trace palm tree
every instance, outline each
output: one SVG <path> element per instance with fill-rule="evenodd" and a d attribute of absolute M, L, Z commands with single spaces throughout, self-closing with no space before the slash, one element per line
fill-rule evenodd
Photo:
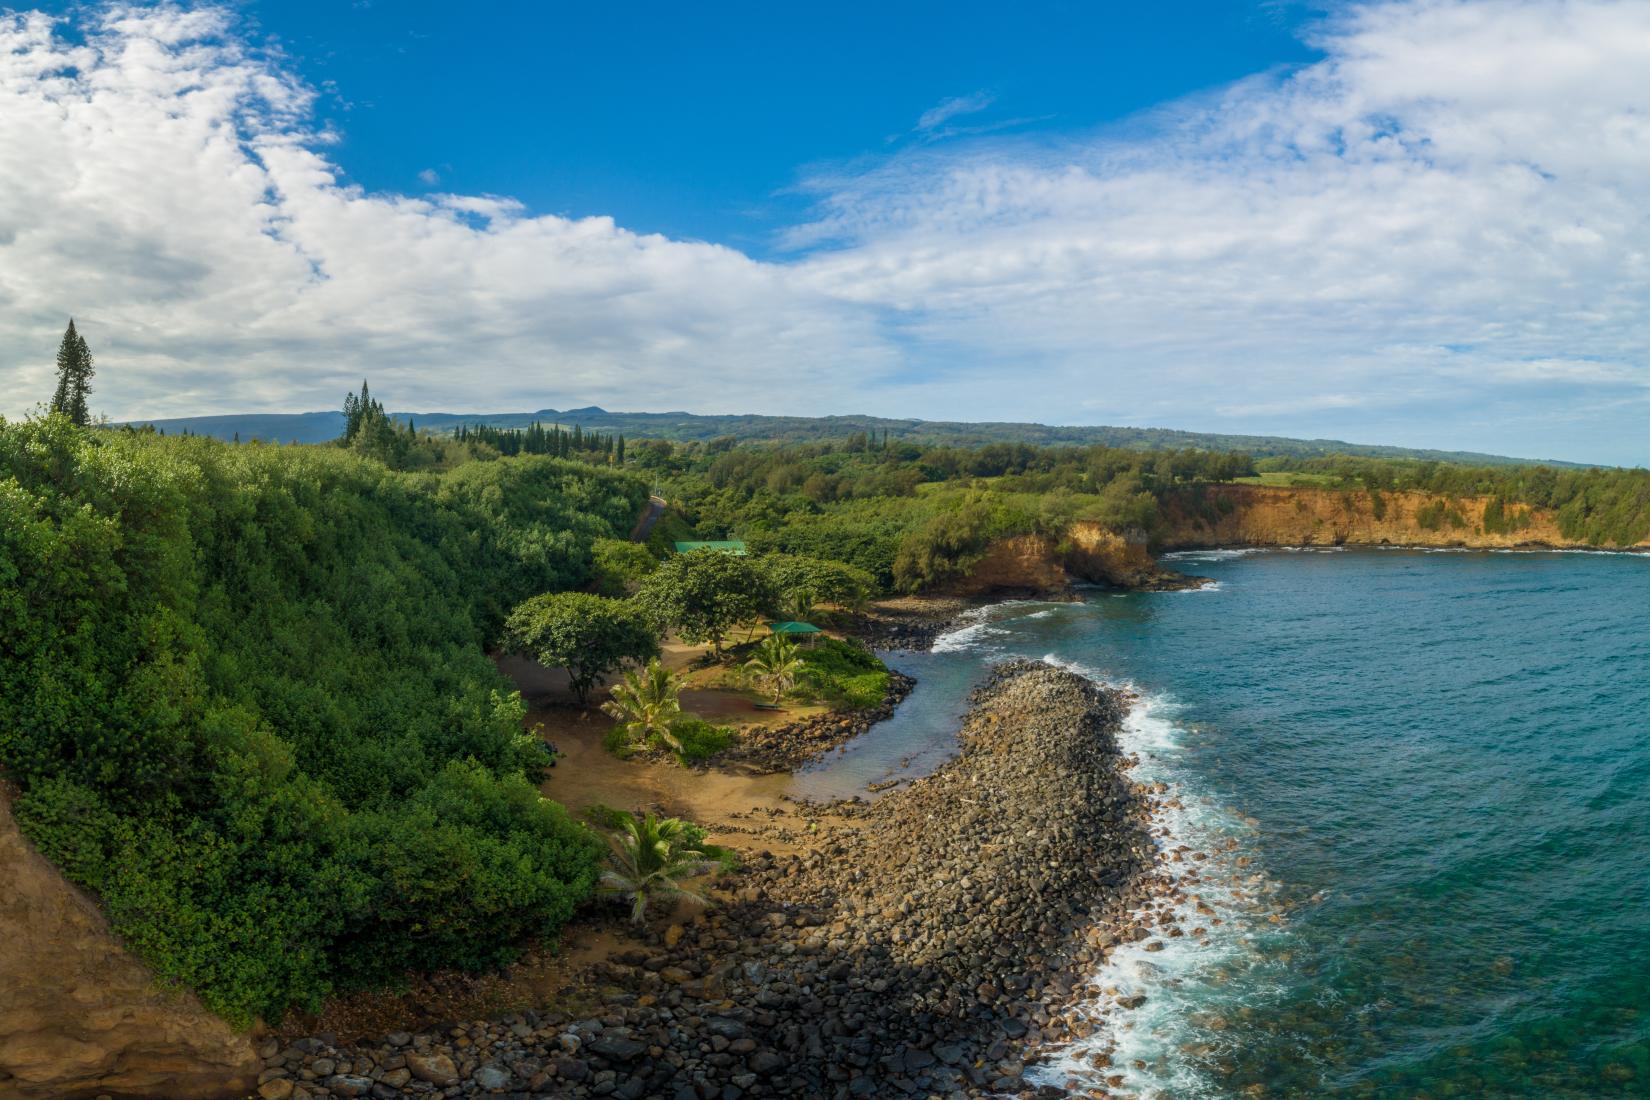
<path fill-rule="evenodd" d="M 611 849 L 608 869 L 602 874 L 600 893 L 631 899 L 631 921 L 642 923 L 649 900 L 686 898 L 698 904 L 706 904 L 704 895 L 681 881 L 704 873 L 716 865 L 705 852 L 693 846 L 688 823 L 676 818 L 659 818 L 649 812 L 643 819 L 627 812 L 618 829 L 609 834 Z"/>
<path fill-rule="evenodd" d="M 655 735 L 679 753 L 682 747 L 671 728 L 682 715 L 679 698 L 682 682 L 681 677 L 666 669 L 656 657 L 643 669 L 626 671 L 622 681 L 611 689 L 612 700 L 602 705 L 602 710 L 614 719 L 632 744 L 644 745 Z"/>
<path fill-rule="evenodd" d="M 798 647 L 788 636 L 773 634 L 763 641 L 754 655 L 746 663 L 745 667 L 757 673 L 758 677 L 772 688 L 775 706 L 784 694 L 794 687 L 798 676 L 804 668 L 804 663 L 798 654 Z"/>

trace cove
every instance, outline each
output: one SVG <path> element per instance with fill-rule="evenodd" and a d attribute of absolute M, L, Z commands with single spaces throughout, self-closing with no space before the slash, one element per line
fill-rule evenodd
<path fill-rule="evenodd" d="M 1107 1012 L 1101 1034 L 1044 1074 L 1144 1097 L 1621 1097 L 1650 1095 L 1650 699 L 1650 558 L 1622 554 L 1364 551 L 1191 552 L 1178 563 L 1218 584 L 1185 593 L 1091 593 L 1079 604 L 1011 603 L 988 609 L 926 653 L 891 658 L 920 683 L 897 717 L 795 778 L 794 793 L 823 799 L 864 792 L 866 784 L 920 774 L 946 755 L 968 692 L 989 663 L 1016 655 L 1049 660 L 1140 693 L 1126 731 L 1141 781 L 1168 783 L 1179 803 L 1164 822 L 1166 848 L 1202 852 L 1203 931 L 1151 956 L 1120 950 L 1103 978 L 1123 996 L 1143 995 L 1139 1008 Z"/>

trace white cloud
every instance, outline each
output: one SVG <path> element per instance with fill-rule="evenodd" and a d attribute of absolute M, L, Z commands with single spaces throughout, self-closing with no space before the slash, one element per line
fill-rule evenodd
<path fill-rule="evenodd" d="M 0 378 L 6 382 L 0 410 L 16 415 L 50 392 L 50 359 L 66 316 L 74 314 L 99 360 L 94 406 L 122 416 L 333 407 L 363 373 L 399 408 L 536 408 L 553 401 L 600 401 L 622 407 L 740 407 L 765 398 L 803 408 L 841 384 L 854 385 L 894 362 L 862 308 L 830 299 L 786 267 L 757 263 L 732 249 L 627 232 L 606 218 L 531 217 L 513 200 L 487 196 L 369 194 L 342 184 L 307 125 L 308 92 L 238 42 L 224 11 L 163 8 L 106 11 L 81 48 L 66 44 L 43 15 L 0 16 Z"/>
<path fill-rule="evenodd" d="M 855 171 L 812 178 L 816 214 L 786 236 L 793 258 L 761 263 L 732 249 L 631 233 L 607 220 L 535 216 L 507 197 L 370 194 L 343 185 L 308 117 L 310 92 L 240 42 L 219 10 L 114 9 L 75 47 L 42 15 L 0 16 L 0 408 L 16 414 L 50 389 L 49 360 L 65 315 L 75 313 L 100 357 L 98 406 L 125 415 L 328 406 L 364 373 L 398 405 L 417 408 L 523 408 L 594 401 L 615 407 L 817 412 L 876 410 L 918 416 L 1154 423 L 1647 461 L 1638 415 L 1650 390 L 1650 214 L 1650 5 L 1576 0 L 1420 0 L 1348 9 L 1316 32 L 1325 60 L 1290 73 L 1265 74 L 1096 135 L 922 146 Z M 989 101 L 977 95 L 941 103 L 918 124 L 931 130 Z"/>
<path fill-rule="evenodd" d="M 423 183 L 430 186 L 434 186 L 440 183 L 441 178 L 439 172 L 432 168 L 428 168 L 421 170 L 418 174 L 418 179 Z"/>
<path fill-rule="evenodd" d="M 979 112 L 994 103 L 995 95 L 982 91 L 967 95 L 948 98 L 926 111 L 919 118 L 915 128 L 920 131 L 931 131 L 958 116 Z"/>

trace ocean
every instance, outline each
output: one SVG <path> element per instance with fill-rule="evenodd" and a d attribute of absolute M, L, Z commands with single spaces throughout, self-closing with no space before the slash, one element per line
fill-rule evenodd
<path fill-rule="evenodd" d="M 1131 945 L 1107 963 L 1099 1033 L 1042 1071 L 1042 1079 L 1165 1100 L 1239 1098 L 1650 1097 L 1650 557 L 1615 554 L 1308 550 L 1186 553 L 1169 564 L 1216 580 L 1214 587 L 1181 593 L 1090 593 L 1082 603 L 1013 602 L 986 609 L 927 652 L 890 658 L 920 683 L 897 715 L 797 779 L 797 793 L 822 798 L 864 793 L 866 783 L 919 775 L 954 751 L 956 720 L 988 664 L 1013 655 L 1048 660 L 1139 693 L 1123 735 L 1141 780 L 1167 783 L 1172 803 L 1160 823 L 1160 842 L 1177 868 L 1196 868 L 1177 937 L 1156 954 Z M 1138 1009 L 1102 1011 L 1117 998 L 1139 996 Z"/>

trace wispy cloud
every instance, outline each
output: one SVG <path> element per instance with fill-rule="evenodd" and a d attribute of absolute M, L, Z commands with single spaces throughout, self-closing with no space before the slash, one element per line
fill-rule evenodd
<path fill-rule="evenodd" d="M 958 116 L 976 113 L 986 109 L 995 101 L 995 95 L 985 91 L 978 91 L 967 95 L 948 98 L 926 111 L 919 117 L 915 129 L 919 131 L 933 131 Z"/>
<path fill-rule="evenodd" d="M 528 407 L 564 403 L 798 412 L 874 409 L 916 416 L 1149 422 L 1644 461 L 1643 399 L 1650 390 L 1650 214 L 1650 7 L 1599 0 L 1418 0 L 1347 8 L 1313 32 L 1325 60 L 1292 72 L 1264 74 L 1163 110 L 1122 133 L 912 143 L 904 152 L 808 180 L 814 213 L 785 236 L 792 259 L 761 263 L 733 249 L 630 232 L 606 218 L 539 217 L 505 197 L 368 193 L 345 185 L 310 117 L 312 92 L 238 38 L 232 16 L 217 8 L 113 7 L 85 17 L 83 43 L 39 13 L 0 17 L 0 409 L 14 414 L 50 391 L 50 351 L 72 311 L 100 355 L 98 406 L 123 415 L 328 406 L 363 374 L 406 407 Z M 923 133 L 942 133 L 990 103 L 979 94 L 945 101 L 918 120 Z"/>

